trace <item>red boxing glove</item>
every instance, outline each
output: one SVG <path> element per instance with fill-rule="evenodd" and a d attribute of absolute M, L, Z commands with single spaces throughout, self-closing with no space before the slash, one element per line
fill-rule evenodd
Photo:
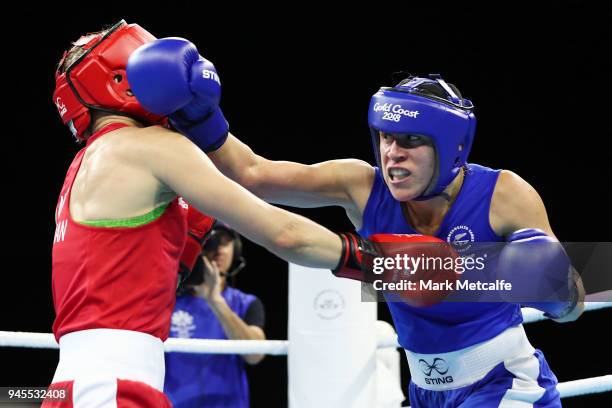
<path fill-rule="evenodd" d="M 202 251 L 202 247 L 206 241 L 216 221 L 215 219 L 200 212 L 194 207 L 189 205 L 187 216 L 188 232 L 186 243 L 180 258 L 179 269 L 179 284 L 185 281 L 193 269 L 196 262 Z"/>
<path fill-rule="evenodd" d="M 374 288 L 387 294 L 387 300 L 403 301 L 413 306 L 429 306 L 439 303 L 450 293 L 460 275 L 455 272 L 456 260 L 459 256 L 451 245 L 433 236 L 401 234 L 373 234 L 368 241 L 352 233 L 339 234 L 343 242 L 343 256 L 338 266 L 332 271 L 335 276 L 354 279 L 373 284 Z"/>
<path fill-rule="evenodd" d="M 437 304 L 446 298 L 455 286 L 455 282 L 462 276 L 456 272 L 457 260 L 459 256 L 453 247 L 447 242 L 436 237 L 416 234 L 375 234 L 369 237 L 377 246 L 383 259 L 376 261 L 372 266 L 378 270 L 383 269 L 377 286 L 384 289 L 386 284 L 388 299 L 404 301 L 412 306 L 424 307 Z"/>
<path fill-rule="evenodd" d="M 362 238 L 358 235 L 351 233 L 339 233 L 342 243 L 342 256 L 337 266 L 331 271 L 335 276 L 345 278 L 357 280 L 364 282 L 370 283 L 374 280 L 375 276 L 369 268 L 365 267 L 369 259 L 379 256 L 379 252 L 375 245 L 371 242 Z"/>

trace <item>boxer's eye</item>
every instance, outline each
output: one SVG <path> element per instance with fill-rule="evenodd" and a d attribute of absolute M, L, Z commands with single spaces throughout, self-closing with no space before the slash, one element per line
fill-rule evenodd
<path fill-rule="evenodd" d="M 403 148 L 414 148 L 422 145 L 427 144 L 427 138 L 417 135 L 404 135 L 396 138 L 398 145 Z"/>
<path fill-rule="evenodd" d="M 393 138 L 391 134 L 385 133 L 381 133 L 381 137 L 382 139 L 385 144 L 390 144 L 393 142 Z"/>

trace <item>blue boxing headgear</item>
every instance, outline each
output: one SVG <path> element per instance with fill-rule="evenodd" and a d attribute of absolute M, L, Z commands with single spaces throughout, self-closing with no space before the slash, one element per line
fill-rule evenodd
<path fill-rule="evenodd" d="M 429 139 L 434 147 L 436 159 L 436 168 L 433 177 L 426 189 L 417 199 L 427 199 L 440 194 L 452 182 L 466 162 L 472 145 L 476 124 L 472 101 L 462 98 L 455 86 L 447 84 L 439 75 L 431 74 L 429 78 L 409 77 L 394 87 L 383 87 L 372 97 L 369 108 L 368 121 L 372 136 L 374 151 L 378 165 L 382 172 L 379 141 L 379 132 L 394 134 L 407 134 L 423 136 Z"/>

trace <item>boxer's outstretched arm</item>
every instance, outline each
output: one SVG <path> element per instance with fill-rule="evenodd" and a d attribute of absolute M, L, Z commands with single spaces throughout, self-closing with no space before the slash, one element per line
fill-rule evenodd
<path fill-rule="evenodd" d="M 137 163 L 160 180 L 162 189 L 168 188 L 183 197 L 201 211 L 226 222 L 249 239 L 265 247 L 278 256 L 288 261 L 308 266 L 332 269 L 337 266 L 341 255 L 342 245 L 339 236 L 319 225 L 303 217 L 273 206 L 259 199 L 247 190 L 221 174 L 214 166 L 205 154 L 187 139 L 175 132 L 159 127 L 150 127 L 142 130 L 143 136 L 138 145 Z"/>
<path fill-rule="evenodd" d="M 374 179 L 374 168 L 367 163 L 356 159 L 333 160 L 311 165 L 306 165 L 293 162 L 268 160 L 254 153 L 250 148 L 231 134 L 222 148 L 208 154 L 214 164 L 227 176 L 269 202 L 300 207 L 314 207 L 338 205 L 348 210 L 362 209 L 366 202 Z"/>
<path fill-rule="evenodd" d="M 211 157 L 224 173 L 257 194 L 272 202 L 305 207 L 332 205 L 342 205 L 354 221 L 360 222 L 360 203 L 365 205 L 371 184 L 367 180 L 373 180 L 374 171 L 368 164 L 355 160 L 328 162 L 310 166 L 300 165 L 296 163 L 268 161 L 256 155 L 246 146 L 233 137 L 227 138 L 228 125 L 218 106 L 220 95 L 220 82 L 214 66 L 200 55 L 195 45 L 187 40 L 178 38 L 167 38 L 156 40 L 141 47 L 131 55 L 127 67 L 127 74 L 134 94 L 147 110 L 163 116 L 168 115 L 173 127 L 188 137 L 205 152 L 212 152 Z M 360 190 L 366 197 L 359 199 Z"/>

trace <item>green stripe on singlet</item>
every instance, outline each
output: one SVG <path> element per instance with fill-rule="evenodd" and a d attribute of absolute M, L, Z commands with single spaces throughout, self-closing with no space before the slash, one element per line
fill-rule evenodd
<path fill-rule="evenodd" d="M 138 227 L 154 221 L 162 215 L 170 203 L 166 203 L 145 214 L 133 217 L 121 219 L 93 220 L 79 221 L 79 223 L 87 226 L 112 228 L 121 227 Z"/>

